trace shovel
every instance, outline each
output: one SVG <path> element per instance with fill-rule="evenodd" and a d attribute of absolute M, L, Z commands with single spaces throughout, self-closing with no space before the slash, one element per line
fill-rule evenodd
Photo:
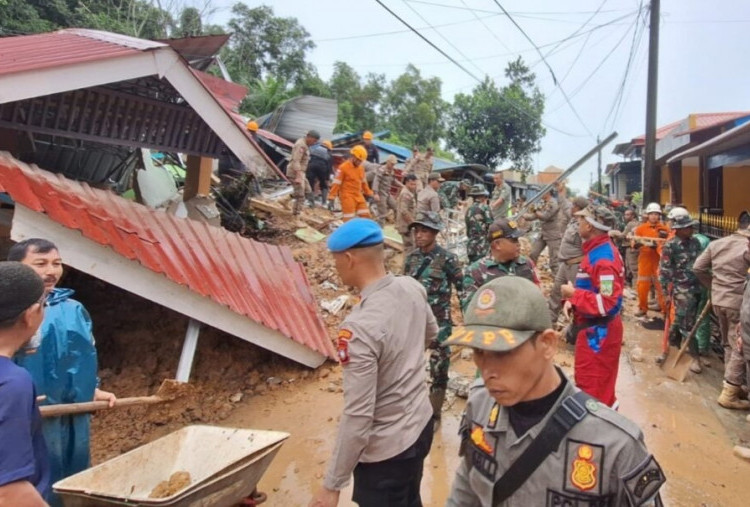
<path fill-rule="evenodd" d="M 167 402 L 185 394 L 187 383 L 179 382 L 176 380 L 168 379 L 163 381 L 156 394 L 148 396 L 121 398 L 117 399 L 113 408 L 155 404 Z M 56 417 L 60 416 L 95 412 L 96 411 L 109 408 L 109 401 L 93 401 L 87 402 L 47 405 L 39 407 L 42 417 Z"/>
<path fill-rule="evenodd" d="M 689 345 L 689 343 L 694 337 L 697 332 L 699 326 L 711 309 L 711 303 L 709 300 L 695 323 L 688 336 L 683 342 L 679 349 L 670 345 L 668 355 L 662 366 L 668 377 L 683 383 L 693 359 L 691 355 L 685 353 Z"/>

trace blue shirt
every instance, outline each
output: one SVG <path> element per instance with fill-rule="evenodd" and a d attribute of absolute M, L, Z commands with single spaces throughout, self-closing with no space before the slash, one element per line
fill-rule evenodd
<path fill-rule="evenodd" d="M 0 357 L 0 486 L 19 481 L 28 481 L 34 486 L 43 498 L 48 498 L 50 491 L 50 480 L 47 450 L 41 427 L 41 416 L 35 402 L 36 394 L 30 374 L 24 369 L 14 364 L 10 358 Z"/>

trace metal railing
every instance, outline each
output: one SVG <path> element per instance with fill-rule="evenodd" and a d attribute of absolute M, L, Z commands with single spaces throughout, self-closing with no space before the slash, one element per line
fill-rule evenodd
<path fill-rule="evenodd" d="M 738 227 L 738 218 L 721 214 L 705 212 L 705 211 L 697 215 L 693 215 L 693 218 L 699 220 L 699 232 L 709 237 L 715 239 L 727 236 L 735 232 Z"/>

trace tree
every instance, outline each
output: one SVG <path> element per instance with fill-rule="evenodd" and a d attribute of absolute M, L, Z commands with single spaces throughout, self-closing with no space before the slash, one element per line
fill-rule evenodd
<path fill-rule="evenodd" d="M 202 35 L 203 33 L 203 26 L 200 11 L 194 7 L 187 7 L 182 10 L 180 16 L 178 33 L 173 34 L 178 37 L 186 37 Z"/>
<path fill-rule="evenodd" d="M 378 114 L 378 109 L 385 87 L 385 76 L 372 73 L 368 74 L 364 83 L 358 73 L 347 63 L 338 61 L 334 63 L 334 71 L 328 83 L 331 97 L 336 99 L 338 103 L 338 120 L 335 130 L 337 132 L 355 132 L 365 130 L 376 130 L 383 126 Z"/>
<path fill-rule="evenodd" d="M 310 67 L 305 63 L 307 52 L 315 47 L 308 32 L 301 26 L 296 18 L 287 18 L 275 17 L 272 7 L 264 6 L 249 8 L 246 4 L 238 3 L 232 7 L 232 17 L 228 24 L 229 30 L 233 35 L 222 57 L 231 75 L 235 81 L 245 84 L 253 83 L 257 79 L 265 80 L 269 75 L 284 83 L 297 84 L 309 73 Z"/>
<path fill-rule="evenodd" d="M 409 64 L 404 73 L 393 81 L 386 91 L 382 104 L 383 114 L 388 125 L 404 140 L 410 145 L 415 144 L 423 146 L 436 143 L 443 135 L 444 131 L 443 120 L 447 105 L 441 98 L 441 80 L 437 77 L 426 79 L 422 77 L 419 70 L 413 65 Z"/>
<path fill-rule="evenodd" d="M 492 79 L 487 78 L 474 89 L 471 94 L 456 94 L 450 114 L 450 129 L 447 136 L 448 145 L 454 149 L 468 162 L 480 163 L 493 168 L 505 161 L 511 161 L 518 170 L 527 173 L 531 171 L 531 156 L 542 148 L 540 142 L 545 133 L 541 120 L 544 109 L 544 98 L 535 83 L 535 76 L 520 58 L 508 64 L 505 73 L 510 82 L 504 87 L 499 89 Z"/>
<path fill-rule="evenodd" d="M 240 112 L 256 117 L 260 116 L 273 111 L 283 102 L 293 96 L 291 92 L 284 82 L 272 76 L 268 76 L 263 80 L 258 79 L 251 85 L 249 93 L 240 106 Z"/>

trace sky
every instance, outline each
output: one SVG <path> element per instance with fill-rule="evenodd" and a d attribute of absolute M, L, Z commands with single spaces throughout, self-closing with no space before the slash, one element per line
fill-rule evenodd
<path fill-rule="evenodd" d="M 602 151 L 602 166 L 621 160 L 611 152 L 615 145 L 645 133 L 645 119 L 648 36 L 648 1 L 632 0 L 507 0 L 499 2 L 530 38 L 532 44 L 492 0 L 380 0 L 479 79 L 489 74 L 501 86 L 506 83 L 503 71 L 508 62 L 522 56 L 536 74 L 538 84 L 547 99 L 543 121 L 547 129 L 540 152 L 533 158 L 535 172 L 551 165 L 566 169 L 596 144 L 596 136 L 603 138 L 615 131 L 620 135 Z M 735 111 L 750 111 L 750 65 L 744 65 L 750 51 L 750 3 L 746 0 L 661 0 L 657 124 L 661 125 L 687 117 L 691 113 Z M 426 77 L 441 77 L 444 100 L 451 101 L 456 93 L 469 93 L 478 82 L 423 41 L 374 0 L 280 0 L 263 2 L 244 0 L 248 6 L 271 5 L 277 16 L 296 17 L 310 34 L 317 47 L 308 54 L 323 79 L 329 79 L 336 61 L 346 61 L 363 76 L 370 72 L 383 73 L 390 81 L 402 73 L 410 62 Z M 570 178 L 570 186 L 583 191 L 596 176 L 597 160 L 595 156 Z M 225 24 L 231 16 L 231 7 L 237 0 L 211 0 L 216 10 L 209 22 Z M 540 48 L 547 64 L 543 62 L 533 45 Z"/>

